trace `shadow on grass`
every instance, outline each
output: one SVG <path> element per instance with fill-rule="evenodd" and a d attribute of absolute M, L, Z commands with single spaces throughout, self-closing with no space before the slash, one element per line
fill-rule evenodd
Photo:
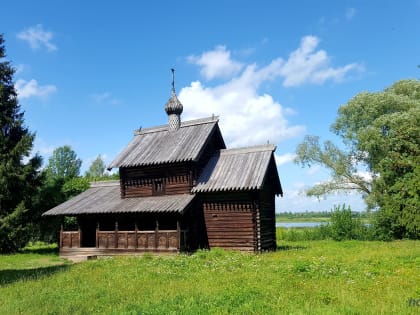
<path fill-rule="evenodd" d="M 59 250 L 58 251 L 58 247 L 41 247 L 39 248 L 26 248 L 19 250 L 19 253 L 30 254 L 58 254 Z"/>
<path fill-rule="evenodd" d="M 299 245 L 294 246 L 288 245 L 277 245 L 277 251 L 281 251 L 296 250 L 302 250 L 307 249 L 307 247 Z"/>
<path fill-rule="evenodd" d="M 60 272 L 67 270 L 71 265 L 59 265 L 57 266 L 42 267 L 30 269 L 10 269 L 0 270 L 0 287 L 4 285 L 10 284 L 20 280 L 30 280 L 37 279 L 51 275 Z"/>

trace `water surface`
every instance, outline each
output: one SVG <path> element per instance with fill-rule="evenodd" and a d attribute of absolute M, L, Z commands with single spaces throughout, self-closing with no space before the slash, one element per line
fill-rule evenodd
<path fill-rule="evenodd" d="M 276 222 L 276 227 L 291 228 L 301 228 L 316 227 L 327 224 L 329 222 Z"/>

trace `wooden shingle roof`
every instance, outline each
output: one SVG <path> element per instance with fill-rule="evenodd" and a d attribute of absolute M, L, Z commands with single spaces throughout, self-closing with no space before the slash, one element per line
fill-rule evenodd
<path fill-rule="evenodd" d="M 53 208 L 43 214 L 43 216 L 68 215 L 97 214 L 135 213 L 183 213 L 190 204 L 194 198 L 194 195 L 186 194 L 175 195 L 157 196 L 138 198 L 129 198 L 121 199 L 119 181 L 109 184 L 93 186 L 84 192 Z"/>
<path fill-rule="evenodd" d="M 187 121 L 182 123 L 180 129 L 174 132 L 168 132 L 168 125 L 165 125 L 152 128 L 142 129 L 135 132 L 135 136 L 127 146 L 111 163 L 107 168 L 124 167 L 130 167 L 152 165 L 177 162 L 197 161 L 202 153 L 206 143 L 216 129 L 218 133 L 218 116 L 209 118 Z"/>
<path fill-rule="evenodd" d="M 265 145 L 234 149 L 229 149 L 221 150 L 216 154 L 212 156 L 199 177 L 197 184 L 192 190 L 193 193 L 212 192 L 249 190 L 260 190 L 264 184 L 269 172 L 272 172 L 270 179 L 274 181 L 273 185 L 276 194 L 282 194 L 281 186 L 274 159 L 273 153 L 277 146 L 269 144 Z"/>

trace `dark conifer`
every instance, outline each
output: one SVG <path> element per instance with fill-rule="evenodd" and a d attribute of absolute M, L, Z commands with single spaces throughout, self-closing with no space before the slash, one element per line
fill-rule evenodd
<path fill-rule="evenodd" d="M 24 123 L 24 114 L 19 104 L 13 80 L 14 70 L 9 61 L 5 60 L 6 56 L 3 35 L 0 33 L 0 252 L 8 252 L 13 251 L 21 247 L 30 239 L 33 219 L 35 215 L 32 211 L 32 203 L 40 183 L 39 171 L 42 161 L 40 155 L 30 156 L 33 145 L 35 134 L 30 132 Z"/>

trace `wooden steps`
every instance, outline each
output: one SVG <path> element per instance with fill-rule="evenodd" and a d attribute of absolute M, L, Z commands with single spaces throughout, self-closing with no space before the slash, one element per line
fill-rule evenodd
<path fill-rule="evenodd" d="M 108 256 L 131 255 L 129 256 L 138 255 L 142 255 L 146 253 L 157 254 L 175 254 L 179 252 L 178 250 L 169 250 L 165 249 L 157 250 L 152 249 L 148 250 L 132 249 L 107 249 L 91 247 L 84 248 L 60 248 L 60 257 L 66 259 L 70 260 L 74 262 L 79 262 Z"/>

